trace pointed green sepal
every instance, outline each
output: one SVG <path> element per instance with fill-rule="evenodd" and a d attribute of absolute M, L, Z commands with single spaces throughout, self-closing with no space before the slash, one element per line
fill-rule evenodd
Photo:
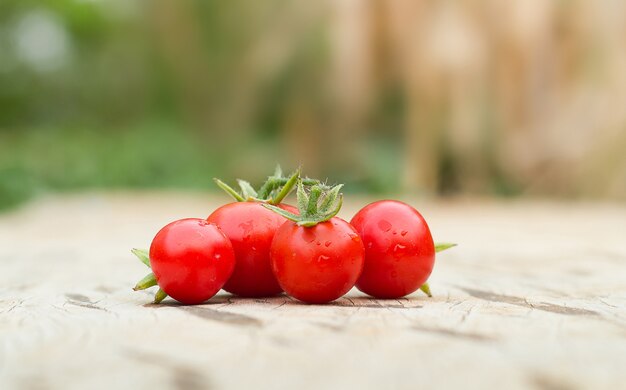
<path fill-rule="evenodd" d="M 151 272 L 138 282 L 134 288 L 133 289 L 134 291 L 143 290 L 154 286 L 157 285 L 157 282 L 154 274 Z"/>
<path fill-rule="evenodd" d="M 309 195 L 307 194 L 301 181 L 300 181 L 297 186 L 297 206 L 298 210 L 306 210 L 307 206 L 309 202 Z"/>
<path fill-rule="evenodd" d="M 319 210 L 318 203 L 319 200 L 322 195 L 322 189 L 317 185 L 311 187 L 308 198 L 308 203 L 304 215 L 311 216 L 317 214 Z"/>
<path fill-rule="evenodd" d="M 237 181 L 242 191 L 243 198 L 246 200 L 252 200 L 256 198 L 257 198 L 257 193 L 249 182 L 245 181 L 246 180 L 237 179 Z"/>
<path fill-rule="evenodd" d="M 159 287 L 159 289 L 155 295 L 153 303 L 157 304 L 161 303 L 164 299 L 168 297 L 167 293 L 166 293 L 161 289 Z"/>
<path fill-rule="evenodd" d="M 149 258 L 149 254 L 147 250 L 144 250 L 135 248 L 130 251 L 138 258 L 138 259 L 148 267 L 151 268 L 150 260 Z"/>
<path fill-rule="evenodd" d="M 342 207 L 343 201 L 343 194 L 339 194 L 333 208 L 325 211 L 323 210 L 320 211 L 321 215 L 320 219 L 320 223 L 328 220 L 336 216 L 339 212 Z M 329 208 L 333 205 L 332 204 L 328 206 L 330 207 Z"/>
<path fill-rule="evenodd" d="M 265 203 L 261 204 L 266 208 L 272 211 L 273 211 L 289 220 L 296 222 L 299 218 L 299 216 L 295 214 L 280 208 L 276 206 Z"/>
<path fill-rule="evenodd" d="M 428 283 L 426 281 L 420 288 L 420 290 L 424 293 L 429 297 L 432 297 L 432 294 Z"/>
<path fill-rule="evenodd" d="M 242 202 L 246 200 L 236 191 L 231 187 L 219 179 L 215 178 L 214 177 L 214 182 L 223 190 L 229 195 L 237 201 Z"/>
<path fill-rule="evenodd" d="M 457 246 L 457 244 L 453 243 L 435 243 L 435 252 L 437 253 L 453 247 Z"/>
<path fill-rule="evenodd" d="M 323 199 L 319 208 L 319 212 L 326 213 L 330 210 L 331 206 L 335 203 L 339 195 L 339 192 L 343 186 L 343 183 L 334 187 L 327 193 L 325 195 Z"/>

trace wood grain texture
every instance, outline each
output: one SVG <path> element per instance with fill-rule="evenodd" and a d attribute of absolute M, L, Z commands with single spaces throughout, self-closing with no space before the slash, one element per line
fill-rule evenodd
<path fill-rule="evenodd" d="M 166 299 L 166 305 L 150 305 L 150 292 L 131 292 L 131 285 L 145 274 L 145 267 L 128 252 L 133 246 L 147 247 L 154 233 L 169 220 L 193 216 L 204 217 L 224 199 L 197 194 L 137 194 L 119 193 L 47 198 L 0 217 L 0 389 L 108 389 L 112 388 L 191 389 L 251 388 L 296 389 L 394 388 L 537 389 L 622 389 L 626 380 L 626 212 L 624 205 L 477 202 L 415 203 L 429 222 L 436 240 L 457 242 L 460 246 L 439 255 L 430 283 L 435 297 L 429 299 L 417 293 L 404 299 L 384 301 L 368 298 L 355 290 L 330 305 L 304 305 L 284 296 L 265 299 L 242 299 L 221 293 L 204 305 L 184 307 Z M 352 200 L 341 213 L 348 219 L 366 200 Z"/>

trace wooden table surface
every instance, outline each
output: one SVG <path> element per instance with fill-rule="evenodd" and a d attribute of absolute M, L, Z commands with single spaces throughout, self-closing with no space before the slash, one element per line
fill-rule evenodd
<path fill-rule="evenodd" d="M 428 220 L 436 240 L 457 242 L 460 246 L 439 255 L 430 283 L 435 297 L 429 298 L 417 293 L 400 300 L 372 300 L 355 290 L 330 305 L 304 305 L 284 296 L 266 299 L 241 299 L 222 293 L 200 306 L 179 306 L 168 299 L 164 305 L 150 305 L 151 292 L 131 292 L 131 286 L 146 273 L 146 268 L 129 253 L 130 247 L 147 247 L 154 233 L 169 221 L 183 217 L 204 217 L 225 198 L 201 194 L 159 193 L 86 194 L 43 198 L 14 211 L 0 215 L 0 389 L 219 389 L 223 388 L 322 389 L 453 388 L 476 389 L 626 389 L 626 205 L 576 203 L 459 201 L 447 203 L 413 202 Z M 351 200 L 340 214 L 348 219 L 366 200 Z"/>

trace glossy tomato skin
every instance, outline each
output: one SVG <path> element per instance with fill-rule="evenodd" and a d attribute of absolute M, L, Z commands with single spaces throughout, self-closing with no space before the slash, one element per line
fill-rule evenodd
<path fill-rule="evenodd" d="M 221 230 L 214 224 L 209 223 L 205 220 L 190 218 L 172 222 L 161 229 L 151 243 L 150 252 L 151 267 L 160 288 L 177 301 L 186 304 L 196 304 L 204 302 L 216 294 L 226 282 L 233 272 L 235 264 L 235 255 L 231 243 Z"/>
<path fill-rule="evenodd" d="M 364 260 L 364 249 L 362 241 L 352 226 L 342 219 L 335 217 L 328 221 L 320 223 L 312 227 L 302 227 L 291 221 L 285 222 L 277 231 L 271 246 L 271 256 L 272 268 L 281 286 L 287 293 L 295 298 L 308 303 L 326 303 L 334 300 L 346 294 L 354 285 L 362 271 Z"/>
<path fill-rule="evenodd" d="M 216 223 L 230 240 L 235 251 L 236 263 L 234 272 L 223 288 L 230 293 L 245 297 L 263 297 L 277 295 L 283 291 L 277 281 L 272 271 L 270 263 L 270 248 L 275 232 L 287 219 L 265 208 L 258 202 L 237 202 L 225 205 L 214 211 L 207 219 L 210 223 Z M 291 212 L 296 211 L 292 206 L 283 205 L 279 206 Z"/>
<path fill-rule="evenodd" d="M 356 285 L 358 289 L 367 294 L 377 298 L 400 298 L 417 290 L 426 282 L 433 269 L 435 257 L 435 249 L 430 230 L 426 222 L 419 212 L 412 207 L 402 202 L 390 200 L 382 200 L 368 205 L 359 211 L 352 219 L 351 223 L 363 240 L 365 248 L 365 262 L 364 269 Z"/>

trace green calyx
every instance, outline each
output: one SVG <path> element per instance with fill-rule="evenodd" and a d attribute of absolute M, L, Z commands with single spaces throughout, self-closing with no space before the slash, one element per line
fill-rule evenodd
<path fill-rule="evenodd" d="M 300 226 L 310 227 L 322 222 L 327 221 L 337 215 L 342 206 L 343 195 L 339 192 L 343 186 L 342 184 L 330 188 L 323 184 L 319 183 L 311 185 L 307 194 L 302 179 L 297 184 L 297 204 L 299 214 L 295 214 L 270 204 L 264 204 L 263 206 L 271 210 L 296 223 Z"/>
<path fill-rule="evenodd" d="M 421 291 L 429 297 L 432 297 L 432 294 L 428 283 L 426 281 L 420 288 Z"/>
<path fill-rule="evenodd" d="M 319 184 L 318 180 L 306 178 L 300 178 L 300 167 L 288 177 L 284 177 L 281 167 L 277 166 L 273 175 L 269 176 L 264 184 L 257 190 L 248 182 L 243 180 L 238 179 L 237 181 L 241 189 L 240 193 L 222 181 L 216 178 L 214 180 L 218 186 L 238 202 L 250 201 L 254 201 L 266 203 L 273 205 L 281 203 L 283 199 L 289 195 L 299 179 L 307 185 Z"/>
<path fill-rule="evenodd" d="M 136 284 L 133 290 L 136 291 L 144 290 L 157 285 L 157 281 L 153 272 L 150 272 Z M 151 268 L 151 265 L 149 257 L 149 253 L 147 250 L 135 249 L 130 250 L 137 258 L 149 268 Z M 155 295 L 154 303 L 159 303 L 168 296 L 160 287 Z"/>
<path fill-rule="evenodd" d="M 435 243 L 435 252 L 438 253 L 453 247 L 457 246 L 457 244 L 453 243 Z M 429 297 L 432 297 L 432 295 L 429 284 L 426 281 L 420 288 L 421 291 Z"/>
<path fill-rule="evenodd" d="M 438 253 L 440 252 L 451 248 L 457 246 L 457 244 L 453 243 L 435 243 L 435 252 Z"/>

